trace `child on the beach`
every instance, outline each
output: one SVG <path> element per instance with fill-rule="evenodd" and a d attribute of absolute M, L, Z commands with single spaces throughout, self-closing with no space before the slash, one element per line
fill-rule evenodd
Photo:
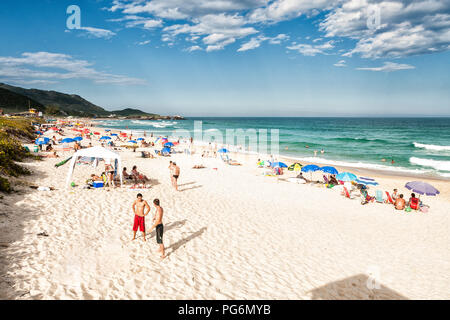
<path fill-rule="evenodd" d="M 136 239 L 136 232 L 137 232 L 139 228 L 140 230 L 143 234 L 143 240 L 146 241 L 145 224 L 145 216 L 149 213 L 150 209 L 150 207 L 146 201 L 142 199 L 144 198 L 143 197 L 141 193 L 137 194 L 137 200 L 134 201 L 132 207 L 133 211 L 135 215 L 133 230 L 133 237 L 132 241 Z"/>

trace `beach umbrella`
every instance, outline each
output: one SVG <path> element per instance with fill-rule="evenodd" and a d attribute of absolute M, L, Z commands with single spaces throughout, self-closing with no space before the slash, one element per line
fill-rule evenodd
<path fill-rule="evenodd" d="M 78 136 L 78 137 L 73 138 L 73 140 L 78 141 L 78 142 L 83 140 L 83 138 Z"/>
<path fill-rule="evenodd" d="M 119 135 L 115 133 L 111 133 L 110 136 L 117 136 Z"/>
<path fill-rule="evenodd" d="M 228 149 L 224 148 L 221 149 L 217 151 L 220 153 L 227 153 L 230 151 Z"/>
<path fill-rule="evenodd" d="M 41 137 L 37 139 L 36 138 L 35 143 L 36 145 L 40 145 L 49 144 L 50 140 L 49 138 L 45 137 Z"/>
<path fill-rule="evenodd" d="M 43 132 L 39 131 L 34 132 L 39 135 L 42 135 L 42 133 Z"/>
<path fill-rule="evenodd" d="M 137 139 L 137 141 L 141 141 L 145 139 L 141 137 Z"/>
<path fill-rule="evenodd" d="M 281 162 L 275 162 L 270 164 L 272 165 L 270 166 L 275 167 L 286 168 L 288 167 L 285 163 Z"/>
<path fill-rule="evenodd" d="M 172 147 L 175 145 L 171 142 L 168 142 L 164 144 L 164 147 Z"/>
<path fill-rule="evenodd" d="M 111 140 L 111 137 L 107 136 L 103 136 L 98 140 Z"/>
<path fill-rule="evenodd" d="M 320 167 L 316 165 L 310 164 L 312 165 L 309 165 L 302 167 L 301 171 L 304 172 L 314 172 L 320 170 Z"/>
<path fill-rule="evenodd" d="M 71 138 L 67 138 L 63 139 L 60 143 L 61 144 L 71 143 L 75 142 L 75 140 Z"/>
<path fill-rule="evenodd" d="M 431 196 L 435 196 L 441 192 L 436 189 L 436 188 L 429 184 L 425 182 L 417 181 L 413 181 L 405 184 L 405 187 L 409 190 L 411 190 L 416 193 L 423 195 Z"/>
<path fill-rule="evenodd" d="M 162 149 L 161 152 L 162 153 L 170 153 L 171 151 L 171 149 L 167 147 L 166 147 Z"/>
<path fill-rule="evenodd" d="M 300 171 L 302 167 L 303 166 L 299 163 L 293 163 L 295 164 L 291 164 L 288 168 L 289 171 Z"/>
<path fill-rule="evenodd" d="M 100 133 L 98 132 L 94 132 L 94 135 L 100 135 Z"/>
<path fill-rule="evenodd" d="M 336 176 L 336 179 L 342 181 L 346 182 L 353 181 L 357 179 L 356 175 L 353 174 L 348 172 L 344 172 L 339 174 Z"/>
<path fill-rule="evenodd" d="M 323 166 L 325 167 L 322 167 L 319 169 L 325 173 L 332 174 L 336 175 L 337 173 L 338 175 L 338 170 L 335 168 L 331 166 Z"/>
<path fill-rule="evenodd" d="M 105 129 L 105 132 L 110 132 L 112 130 L 109 129 Z"/>
<path fill-rule="evenodd" d="M 375 179 L 363 177 L 360 177 L 355 180 L 353 180 L 359 184 L 368 185 L 370 185 L 377 186 L 378 184 L 379 183 L 374 180 Z"/>
<path fill-rule="evenodd" d="M 137 144 L 137 141 L 133 140 L 131 140 L 127 142 L 130 143 Z"/>

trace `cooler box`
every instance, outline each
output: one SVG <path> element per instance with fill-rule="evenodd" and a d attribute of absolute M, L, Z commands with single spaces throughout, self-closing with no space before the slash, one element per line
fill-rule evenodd
<path fill-rule="evenodd" d="M 102 182 L 97 181 L 93 182 L 93 187 L 96 188 L 100 188 L 104 187 L 104 183 Z"/>
<path fill-rule="evenodd" d="M 39 147 L 38 146 L 34 146 L 34 147 L 33 151 L 36 152 L 40 151 L 39 150 Z"/>

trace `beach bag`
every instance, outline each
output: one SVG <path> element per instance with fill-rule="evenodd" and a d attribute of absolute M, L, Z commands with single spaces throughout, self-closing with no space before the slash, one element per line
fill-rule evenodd
<path fill-rule="evenodd" d="M 413 210 L 409 207 L 406 207 L 405 210 L 406 212 L 410 212 Z"/>
<path fill-rule="evenodd" d="M 427 213 L 429 210 L 430 209 L 426 206 L 421 206 L 419 210 L 424 213 Z"/>

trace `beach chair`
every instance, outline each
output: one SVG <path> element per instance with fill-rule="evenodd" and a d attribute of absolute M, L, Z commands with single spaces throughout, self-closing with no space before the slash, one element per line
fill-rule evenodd
<path fill-rule="evenodd" d="M 342 193 L 346 198 L 353 199 L 355 198 L 352 194 L 351 195 L 346 187 L 343 187 L 343 193 Z"/>
<path fill-rule="evenodd" d="M 386 194 L 387 198 L 386 203 L 393 204 L 394 204 L 394 202 L 389 192 L 386 191 Z"/>
<path fill-rule="evenodd" d="M 384 203 L 383 194 L 381 190 L 376 190 L 376 194 L 375 199 L 377 203 Z"/>

